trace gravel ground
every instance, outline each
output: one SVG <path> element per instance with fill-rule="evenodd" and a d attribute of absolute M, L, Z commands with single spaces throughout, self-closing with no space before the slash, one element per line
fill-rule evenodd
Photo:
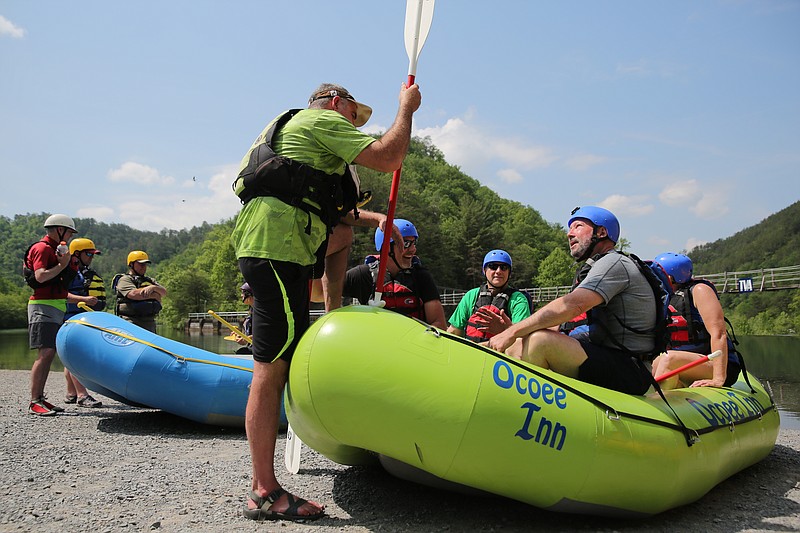
<path fill-rule="evenodd" d="M 250 482 L 250 461 L 244 431 L 204 426 L 157 411 L 133 408 L 102 397 L 104 408 L 88 409 L 70 405 L 58 417 L 42 418 L 27 415 L 29 371 L 0 370 L 0 427 L 3 433 L 0 454 L 0 531 L 108 532 L 113 531 L 216 531 L 349 532 L 532 531 L 694 531 L 717 532 L 746 531 L 800 531 L 800 431 L 782 430 L 773 454 L 760 463 L 728 479 L 696 503 L 642 520 L 624 520 L 549 513 L 514 501 L 447 493 L 395 479 L 378 467 L 344 467 L 304 447 L 300 473 L 294 476 L 281 469 L 280 480 L 288 490 L 326 505 L 328 517 L 306 524 L 283 522 L 254 523 L 240 516 Z M 63 406 L 64 378 L 52 372 L 46 387 L 52 401 Z"/>

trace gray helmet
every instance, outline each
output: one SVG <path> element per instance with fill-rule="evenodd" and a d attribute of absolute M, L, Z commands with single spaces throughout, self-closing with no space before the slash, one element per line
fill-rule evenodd
<path fill-rule="evenodd" d="M 47 218 L 44 224 L 44 228 L 55 227 L 65 227 L 76 233 L 77 233 L 77 229 L 75 228 L 75 224 L 72 218 L 66 215 L 62 214 L 53 214 Z"/>

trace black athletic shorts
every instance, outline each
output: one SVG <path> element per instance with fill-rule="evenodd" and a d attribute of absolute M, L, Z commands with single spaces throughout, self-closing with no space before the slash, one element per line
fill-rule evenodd
<path fill-rule="evenodd" d="M 324 242 L 320 246 L 316 252 L 316 262 L 311 269 L 310 277 L 313 279 L 320 279 L 323 277 L 325 269 L 325 259 L 327 252 L 327 246 L 329 241 L 330 235 L 329 233 Z"/>
<path fill-rule="evenodd" d="M 588 358 L 579 368 L 578 380 L 590 383 L 606 388 L 629 394 L 642 395 L 647 391 L 651 384 L 651 379 L 648 372 L 629 355 L 622 351 L 597 345 L 587 341 L 579 341 Z"/>
<path fill-rule="evenodd" d="M 309 325 L 309 283 L 311 272 L 311 267 L 288 262 L 248 257 L 239 259 L 239 268 L 253 292 L 254 300 L 252 317 L 253 357 L 255 361 L 269 363 L 278 359 L 291 360 L 298 341 Z"/>

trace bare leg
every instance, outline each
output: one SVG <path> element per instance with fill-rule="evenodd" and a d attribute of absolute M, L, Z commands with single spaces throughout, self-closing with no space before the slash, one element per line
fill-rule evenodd
<path fill-rule="evenodd" d="M 65 368 L 64 373 L 67 386 L 67 396 L 71 396 L 82 397 L 88 396 L 88 392 L 86 388 Z"/>
<path fill-rule="evenodd" d="M 322 279 L 322 283 L 326 312 L 341 307 L 345 275 L 348 259 L 352 244 L 353 236 L 353 227 L 340 222 L 335 228 L 329 240 L 325 260 L 325 271 Z"/>
<path fill-rule="evenodd" d="M 580 366 L 588 357 L 578 341 L 566 335 L 550 330 L 538 330 L 528 336 L 527 343 L 523 342 L 524 351 L 521 355 L 522 359 L 540 367 L 551 369 L 560 374 L 575 378 L 578 378 L 578 370 Z"/>
<path fill-rule="evenodd" d="M 676 350 L 670 350 L 655 359 L 653 363 L 653 374 L 655 378 L 659 376 L 693 361 L 703 356 L 702 354 L 692 352 Z M 676 376 L 660 382 L 661 389 L 671 389 L 681 387 L 686 387 L 695 381 L 705 379 L 710 379 L 713 375 L 713 364 L 709 361 L 706 362 L 685 371 Z"/>
<path fill-rule="evenodd" d="M 44 390 L 45 386 L 52 362 L 56 353 L 55 348 L 39 348 L 37 358 L 32 367 L 31 374 L 31 401 L 35 401 L 44 395 Z"/>
<path fill-rule="evenodd" d="M 275 474 L 274 459 L 279 423 L 281 396 L 288 376 L 289 364 L 281 358 L 272 363 L 254 362 L 253 376 L 246 411 L 246 431 L 251 454 L 253 477 L 252 490 L 264 497 L 280 487 Z M 319 504 L 310 501 L 299 508 L 299 514 L 313 515 L 321 512 L 322 508 Z M 273 511 L 282 512 L 288 508 L 288 496 L 284 495 L 269 508 Z M 249 508 L 255 508 L 255 502 L 248 500 Z"/>

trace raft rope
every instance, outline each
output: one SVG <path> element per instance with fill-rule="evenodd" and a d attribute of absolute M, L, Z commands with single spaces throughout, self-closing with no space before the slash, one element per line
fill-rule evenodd
<path fill-rule="evenodd" d="M 766 408 L 748 417 L 722 425 L 693 429 L 686 428 L 678 418 L 679 423 L 673 423 L 619 410 L 600 400 L 564 382 L 543 373 L 530 366 L 524 365 L 518 360 L 458 336 L 442 331 L 441 336 L 483 351 L 508 363 L 558 385 L 567 390 L 588 401 L 604 411 L 609 419 L 617 420 L 623 417 L 663 427 L 677 431 L 687 437 L 687 445 L 691 446 L 687 431 L 691 434 L 692 441 L 698 440 L 700 435 L 707 434 L 720 429 L 734 430 L 736 426 L 756 420 L 761 420 L 765 414 L 775 409 L 774 402 Z"/>
<path fill-rule="evenodd" d="M 248 372 L 254 372 L 251 368 L 216 361 L 212 361 L 188 357 L 176 354 L 162 347 L 147 341 L 119 331 L 115 331 L 104 327 L 92 324 L 79 320 L 69 319 L 65 323 L 74 323 L 96 329 L 109 334 L 127 339 L 156 349 L 175 358 L 179 363 L 190 362 L 225 367 Z"/>

